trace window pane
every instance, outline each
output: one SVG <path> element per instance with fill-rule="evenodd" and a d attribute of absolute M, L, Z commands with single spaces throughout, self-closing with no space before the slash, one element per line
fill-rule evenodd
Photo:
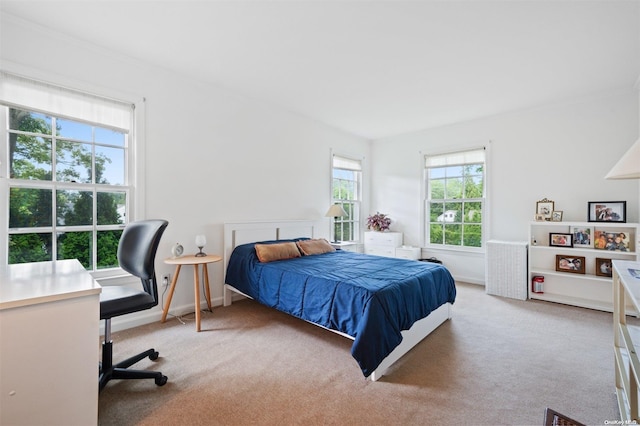
<path fill-rule="evenodd" d="M 482 176 L 469 176 L 465 178 L 465 198 L 482 198 L 483 194 L 483 180 Z"/>
<path fill-rule="evenodd" d="M 464 225 L 464 245 L 472 247 L 481 247 L 482 239 L 481 225 Z"/>
<path fill-rule="evenodd" d="M 444 204 L 442 203 L 429 203 L 430 205 L 430 210 L 429 208 L 430 216 L 430 222 L 435 222 L 439 221 L 438 219 L 443 215 L 444 211 Z"/>
<path fill-rule="evenodd" d="M 92 232 L 88 231 L 86 232 L 74 232 L 58 233 L 57 238 L 57 260 L 72 259 L 78 259 L 83 266 L 87 269 L 92 269 L 91 253 L 92 241 Z"/>
<path fill-rule="evenodd" d="M 21 188 L 10 188 L 9 212 L 9 228 L 24 228 L 52 226 L 52 191 L 47 189 Z"/>
<path fill-rule="evenodd" d="M 125 179 L 125 149 L 96 146 L 96 156 L 95 160 L 96 174 L 96 183 L 116 185 L 124 185 Z"/>
<path fill-rule="evenodd" d="M 114 230 L 110 231 L 99 231 L 97 234 L 97 269 L 117 267 L 119 264 L 117 258 L 117 250 L 119 241 L 122 234 L 122 230 Z"/>
<path fill-rule="evenodd" d="M 436 224 L 431 224 L 430 227 L 430 243 L 435 244 L 444 244 L 443 225 L 437 224 Z"/>
<path fill-rule="evenodd" d="M 58 134 L 63 137 L 90 142 L 93 140 L 92 133 L 92 126 L 87 124 L 65 119 L 57 119 Z"/>
<path fill-rule="evenodd" d="M 445 244 L 452 245 L 461 245 L 462 241 L 462 226 L 457 224 L 448 225 L 446 224 L 444 225 L 445 239 Z"/>
<path fill-rule="evenodd" d="M 125 133 L 109 129 L 99 127 L 95 127 L 95 143 L 107 144 L 121 147 L 125 147 Z"/>
<path fill-rule="evenodd" d="M 463 192 L 463 178 L 448 178 L 446 181 L 446 186 L 445 197 L 449 199 L 461 199 Z"/>
<path fill-rule="evenodd" d="M 40 113 L 32 112 L 11 108 L 9 111 L 9 128 L 13 130 L 51 135 L 52 123 L 52 118 Z"/>
<path fill-rule="evenodd" d="M 464 211 L 463 222 L 470 223 L 482 223 L 482 202 L 468 202 L 464 204 Z"/>
<path fill-rule="evenodd" d="M 449 202 L 445 204 L 444 219 L 438 221 L 450 222 L 460 222 L 462 219 L 462 204 L 464 203 L 458 202 Z"/>
<path fill-rule="evenodd" d="M 57 190 L 57 225 L 64 226 L 70 226 L 91 225 L 93 222 L 93 193 L 89 191 Z"/>
<path fill-rule="evenodd" d="M 437 180 L 431 180 L 429 183 L 429 189 L 430 193 L 429 198 L 432 199 L 445 199 L 445 193 L 444 188 L 445 182 L 442 178 Z"/>
<path fill-rule="evenodd" d="M 91 145 L 89 144 L 76 143 L 68 141 L 59 140 L 57 144 L 56 155 L 56 181 L 67 181 L 85 183 L 91 183 L 92 158 Z"/>
<path fill-rule="evenodd" d="M 9 235 L 8 254 L 8 264 L 14 264 L 31 262 L 48 261 L 52 260 L 52 234 L 48 233 L 33 233 L 31 234 L 17 234 Z"/>
<path fill-rule="evenodd" d="M 50 138 L 13 134 L 9 134 L 10 144 L 10 177 L 14 179 L 43 180 L 50 181 L 52 178 L 52 142 Z"/>
<path fill-rule="evenodd" d="M 126 194 L 123 192 L 97 192 L 97 224 L 100 225 L 125 224 Z"/>
<path fill-rule="evenodd" d="M 443 167 L 437 167 L 439 168 L 435 168 L 429 169 L 429 178 L 432 179 L 440 179 L 445 177 L 445 170 L 447 170 Z"/>

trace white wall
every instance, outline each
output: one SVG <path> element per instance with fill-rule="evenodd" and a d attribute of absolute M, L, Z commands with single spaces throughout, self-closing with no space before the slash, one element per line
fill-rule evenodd
<path fill-rule="evenodd" d="M 585 220 L 588 200 L 628 200 L 628 221 L 638 221 L 638 181 L 605 181 L 601 179 L 638 136 L 638 97 L 632 88 L 565 103 L 473 121 L 370 142 L 261 102 L 152 67 L 5 16 L 0 23 L 0 68 L 103 94 L 130 94 L 135 98 L 146 98 L 145 193 L 146 217 L 161 217 L 171 221 L 159 249 L 159 259 L 167 255 L 174 242 L 181 242 L 189 253 L 195 251 L 194 236 L 202 232 L 208 236 L 207 252 L 222 254 L 222 226 L 225 221 L 269 219 L 321 219 L 330 202 L 330 176 L 329 157 L 331 149 L 368 158 L 365 165 L 371 165 L 371 185 L 365 180 L 364 200 L 371 191 L 371 205 L 363 205 L 364 216 L 377 210 L 390 214 L 394 221 L 392 229 L 405 232 L 405 244 L 421 245 L 421 153 L 448 151 L 491 142 L 489 197 L 489 239 L 525 240 L 536 201 L 545 197 L 555 200 L 557 209 L 565 211 L 565 220 Z M 443 258 L 458 279 L 481 283 L 484 279 L 484 256 L 425 252 Z M 173 306 L 188 308 L 193 300 L 191 271 L 185 267 Z M 222 264 L 211 265 L 212 296 L 219 300 L 222 294 Z M 158 274 L 174 271 L 158 261 Z M 147 318 L 159 319 L 159 306 Z M 329 233 L 329 222 L 326 218 L 326 237 Z"/>
<path fill-rule="evenodd" d="M 423 243 L 421 223 L 422 154 L 445 152 L 486 144 L 490 145 L 489 158 L 488 195 L 489 205 L 487 239 L 526 241 L 528 237 L 527 223 L 533 219 L 536 201 L 546 198 L 554 200 L 556 210 L 563 210 L 565 221 L 586 221 L 587 202 L 627 200 L 627 221 L 638 222 L 638 181 L 631 180 L 621 181 L 603 180 L 604 176 L 638 137 L 638 95 L 632 86 L 626 89 L 595 95 L 566 102 L 418 132 L 376 141 L 372 145 L 372 208 L 388 214 L 395 220 L 392 229 L 405 232 L 405 244 L 418 245 Z M 427 251 L 444 260 L 457 279 L 480 283 L 484 281 L 484 257 L 449 252 Z"/>
<path fill-rule="evenodd" d="M 159 247 L 157 274 L 173 273 L 173 269 L 159 261 L 170 255 L 170 246 L 180 241 L 188 252 L 196 252 L 194 237 L 201 232 L 207 236 L 206 252 L 221 255 L 224 221 L 287 219 L 317 219 L 326 225 L 321 236 L 329 237 L 330 223 L 324 215 L 330 204 L 330 150 L 368 157 L 369 142 L 268 104 L 208 85 L 123 57 L 3 15 L 1 23 L 0 68 L 57 83 L 109 95 L 131 94 L 135 98 L 145 98 L 146 149 L 142 154 L 145 161 L 145 205 L 147 218 L 166 218 L 170 223 Z M 193 310 L 193 268 L 184 267 L 181 272 L 179 286 L 171 306 Z M 220 262 L 209 267 L 213 298 L 219 302 L 222 295 L 223 269 Z M 142 320 L 159 319 L 160 310 L 158 306 Z"/>

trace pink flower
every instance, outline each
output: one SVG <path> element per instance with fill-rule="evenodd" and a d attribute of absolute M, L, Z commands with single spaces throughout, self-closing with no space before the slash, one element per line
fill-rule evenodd
<path fill-rule="evenodd" d="M 391 219 L 385 214 L 380 213 L 376 211 L 376 214 L 372 215 L 367 218 L 367 229 L 372 229 L 376 231 L 383 231 L 388 230 L 391 223 Z"/>

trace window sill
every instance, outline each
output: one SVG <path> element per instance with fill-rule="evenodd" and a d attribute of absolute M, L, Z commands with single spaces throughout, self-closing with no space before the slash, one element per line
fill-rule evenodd
<path fill-rule="evenodd" d="M 452 252 L 463 253 L 473 255 L 482 256 L 486 253 L 484 247 L 480 248 L 466 247 L 451 246 L 437 245 L 427 245 L 423 248 L 429 251 Z"/>

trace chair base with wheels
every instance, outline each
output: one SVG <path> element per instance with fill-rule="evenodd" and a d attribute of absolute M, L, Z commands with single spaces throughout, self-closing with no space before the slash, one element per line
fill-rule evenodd
<path fill-rule="evenodd" d="M 147 357 L 154 361 L 158 359 L 159 353 L 154 349 L 150 349 L 115 364 L 113 362 L 113 343 L 111 339 L 111 318 L 152 308 L 158 304 L 158 295 L 154 264 L 156 252 L 162 235 L 169 222 L 162 220 L 147 220 L 130 223 L 123 231 L 118 247 L 118 260 L 122 269 L 141 279 L 142 289 L 136 289 L 124 286 L 103 286 L 100 298 L 100 318 L 105 320 L 104 340 L 102 346 L 102 360 L 99 371 L 99 390 L 102 391 L 109 381 L 115 379 L 154 379 L 156 385 L 161 386 L 167 383 L 168 378 L 160 372 L 155 371 L 130 369 L 131 366 Z"/>
<path fill-rule="evenodd" d="M 156 385 L 161 386 L 167 383 L 168 377 L 156 371 L 128 369 L 133 365 L 147 357 L 153 361 L 157 360 L 160 353 L 153 348 L 112 365 L 113 343 L 111 339 L 110 323 L 110 319 L 105 322 L 105 333 L 104 340 L 102 344 L 102 361 L 100 365 L 99 378 L 99 390 L 102 390 L 111 379 L 154 379 Z"/>

